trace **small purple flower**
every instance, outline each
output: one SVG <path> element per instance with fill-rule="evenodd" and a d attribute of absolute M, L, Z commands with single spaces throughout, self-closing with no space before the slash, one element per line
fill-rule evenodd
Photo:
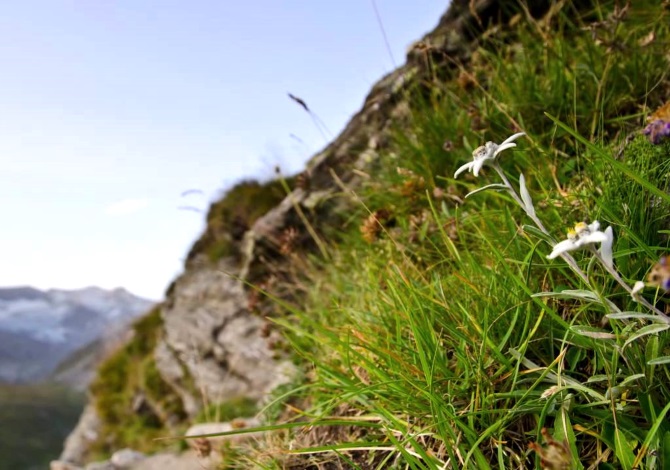
<path fill-rule="evenodd" d="M 660 143 L 665 138 L 670 136 L 670 121 L 666 121 L 662 119 L 656 119 L 647 125 L 647 127 L 643 130 L 643 134 L 648 136 L 651 143 L 656 145 Z"/>
<path fill-rule="evenodd" d="M 666 291 L 670 291 L 670 261 L 667 256 L 662 256 L 659 261 L 651 270 L 648 276 L 648 284 L 659 287 Z"/>

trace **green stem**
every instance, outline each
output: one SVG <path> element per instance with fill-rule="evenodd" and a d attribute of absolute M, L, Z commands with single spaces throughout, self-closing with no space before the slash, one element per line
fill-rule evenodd
<path fill-rule="evenodd" d="M 491 165 L 499 175 L 511 196 L 519 206 L 521 206 L 529 217 L 542 232 L 548 236 L 552 237 L 548 231 L 537 216 L 526 208 L 525 204 L 505 174 L 498 162 L 494 161 Z M 563 253 L 559 255 L 584 282 L 590 290 L 595 291 L 587 275 L 577 264 L 574 258 L 569 253 Z M 632 288 L 625 282 L 614 268 L 605 263 L 599 252 L 592 246 L 590 246 L 591 250 L 610 275 L 632 296 Z M 633 298 L 660 317 L 665 323 L 670 324 L 670 317 L 651 304 L 645 299 L 641 297 Z"/>
<path fill-rule="evenodd" d="M 641 296 L 633 297 L 632 292 L 632 288 L 623 280 L 618 272 L 612 267 L 605 263 L 600 253 L 592 246 L 591 247 L 592 251 L 608 273 L 629 293 L 634 300 L 643 305 L 651 311 L 657 314 L 665 323 L 670 324 L 670 317 L 654 306 Z"/>
<path fill-rule="evenodd" d="M 516 191 L 500 166 L 495 160 L 491 166 L 496 170 L 513 199 L 521 206 L 529 217 L 542 232 L 548 236 L 551 237 L 551 236 L 538 217 L 527 209 L 523 201 Z M 561 253 L 560 257 L 566 261 L 566 262 L 577 275 L 584 281 L 587 286 L 592 289 L 588 276 L 581 270 L 572 256 L 567 253 Z"/>

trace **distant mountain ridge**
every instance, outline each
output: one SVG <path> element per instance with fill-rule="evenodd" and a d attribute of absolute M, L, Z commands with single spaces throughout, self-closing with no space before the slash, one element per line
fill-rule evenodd
<path fill-rule="evenodd" d="M 96 287 L 91 287 L 75 290 L 52 289 L 45 291 L 26 286 L 0 288 L 0 382 L 17 383 L 27 383 L 43 380 L 50 376 L 61 362 L 74 352 L 96 341 L 112 336 L 116 336 L 133 320 L 150 308 L 154 302 L 134 295 L 122 288 L 107 290 Z"/>

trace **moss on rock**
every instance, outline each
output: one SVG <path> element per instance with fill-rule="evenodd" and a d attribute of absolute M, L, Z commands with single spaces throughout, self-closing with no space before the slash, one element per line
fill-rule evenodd
<path fill-rule="evenodd" d="M 132 329 L 133 335 L 129 342 L 110 356 L 100 367 L 91 388 L 92 398 L 102 423 L 102 438 L 95 443 L 92 450 L 93 454 L 106 455 L 119 448 L 128 447 L 144 451 L 154 450 L 165 446 L 152 440 L 157 437 L 167 436 L 167 429 L 178 425 L 186 416 L 180 399 L 163 379 L 156 367 L 153 352 L 162 331 L 161 309 L 159 305 L 134 324 Z"/>
<path fill-rule="evenodd" d="M 282 180 L 275 180 L 264 183 L 253 180 L 244 180 L 229 189 L 221 199 L 211 205 L 207 218 L 207 228 L 201 237 L 193 246 L 187 257 L 187 263 L 200 254 L 204 254 L 209 261 L 215 262 L 224 257 L 237 255 L 237 246 L 242 239 L 245 233 L 257 219 L 279 204 L 286 195 Z M 292 184 L 292 179 L 286 183 Z"/>

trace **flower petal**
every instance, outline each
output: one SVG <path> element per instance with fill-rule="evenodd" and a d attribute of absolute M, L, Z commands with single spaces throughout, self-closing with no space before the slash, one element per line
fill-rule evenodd
<path fill-rule="evenodd" d="M 454 175 L 454 178 L 457 178 L 459 174 L 460 174 L 467 170 L 472 171 L 472 168 L 474 164 L 474 162 L 469 162 L 465 164 L 458 168 Z"/>
<path fill-rule="evenodd" d="M 498 146 L 494 153 L 494 157 L 496 156 L 503 151 L 507 149 L 512 148 L 518 146 L 514 143 L 508 143 L 506 144 L 502 144 Z"/>
<path fill-rule="evenodd" d="M 556 244 L 553 248 L 552 252 L 546 257 L 549 259 L 553 259 L 566 252 L 574 250 L 580 247 L 578 246 L 574 240 L 566 239 Z"/>
<path fill-rule="evenodd" d="M 515 140 L 520 137 L 526 135 L 525 132 L 518 132 L 520 133 L 516 133 L 509 137 L 500 144 L 500 146 L 502 146 L 514 141 Z"/>
<path fill-rule="evenodd" d="M 635 300 L 635 296 L 641 292 L 644 288 L 646 284 L 642 281 L 636 281 L 631 291 L 631 294 Z"/>
<path fill-rule="evenodd" d="M 605 239 L 602 241 L 600 251 L 602 259 L 606 266 L 612 269 L 613 267 L 613 255 L 612 251 L 613 239 L 613 230 L 611 226 L 608 226 L 604 233 Z"/>
<path fill-rule="evenodd" d="M 576 243 L 579 246 L 583 246 L 588 244 L 599 243 L 604 243 L 608 240 L 608 234 L 598 231 L 595 232 L 588 233 L 579 237 Z M 611 252 L 611 245 L 610 250 Z"/>
<path fill-rule="evenodd" d="M 473 161 L 462 166 L 454 173 L 454 178 L 458 177 L 458 175 L 467 170 L 472 171 L 475 176 L 478 176 L 480 170 L 488 160 L 493 160 L 501 151 L 517 146 L 512 141 L 526 134 L 521 132 L 509 137 L 500 145 L 490 141 L 486 142 L 486 144 L 479 147 L 473 151 Z"/>
<path fill-rule="evenodd" d="M 600 224 L 598 220 L 595 220 L 590 224 L 588 226 L 589 231 L 594 232 L 600 231 L 599 230 Z"/>
<path fill-rule="evenodd" d="M 531 217 L 535 216 L 535 211 L 532 199 L 527 189 L 523 173 L 521 173 L 519 178 L 520 192 L 521 197 L 524 204 L 527 214 L 531 216 Z"/>
<path fill-rule="evenodd" d="M 472 167 L 472 171 L 475 176 L 478 176 L 479 171 L 480 171 L 487 159 L 483 158 L 474 161 Z"/>

